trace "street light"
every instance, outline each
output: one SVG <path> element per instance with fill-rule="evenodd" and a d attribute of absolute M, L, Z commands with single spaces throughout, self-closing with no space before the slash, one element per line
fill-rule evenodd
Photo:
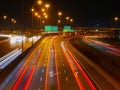
<path fill-rule="evenodd" d="M 58 20 L 59 25 L 61 22 L 61 20 Z"/>
<path fill-rule="evenodd" d="M 42 1 L 40 0 L 38 0 L 37 4 L 38 3 L 40 6 L 42 3 Z"/>
<path fill-rule="evenodd" d="M 3 26 L 5 26 L 3 27 L 8 26 L 6 24 L 8 23 L 6 21 L 7 17 L 8 16 L 4 15 L 3 18 L 5 21 Z"/>
<path fill-rule="evenodd" d="M 73 19 L 70 19 L 71 24 L 72 26 L 73 20 Z"/>
<path fill-rule="evenodd" d="M 66 17 L 67 23 L 68 24 L 69 17 L 68 16 Z"/>
<path fill-rule="evenodd" d="M 33 15 L 35 10 L 34 9 L 34 8 L 31 9 L 32 15 L 32 26 L 31 24 L 32 28 L 32 47 L 33 45 Z"/>
<path fill-rule="evenodd" d="M 35 12 L 34 15 L 37 16 L 38 14 L 38 12 Z"/>
<path fill-rule="evenodd" d="M 62 14 L 62 12 L 58 12 L 59 20 L 60 18 L 60 17 Z"/>
<path fill-rule="evenodd" d="M 45 7 L 48 9 L 50 6 L 51 5 L 47 3 L 46 5 L 45 3 Z"/>
<path fill-rule="evenodd" d="M 119 18 L 118 17 L 114 17 L 115 26 L 117 29 Z"/>
<path fill-rule="evenodd" d="M 62 12 L 58 12 L 59 20 L 58 21 L 58 25 L 60 31 L 60 27 L 61 19 L 60 18 L 62 14 Z"/>
<path fill-rule="evenodd" d="M 40 10 L 43 12 L 45 12 L 45 9 L 43 8 Z"/>
<path fill-rule="evenodd" d="M 45 23 L 44 19 L 42 22 L 43 26 L 43 30 L 44 29 Z"/>
<path fill-rule="evenodd" d="M 117 22 L 118 21 L 118 17 L 114 17 L 115 22 Z"/>
<path fill-rule="evenodd" d="M 7 18 L 7 16 L 3 16 L 3 19 L 6 20 Z"/>

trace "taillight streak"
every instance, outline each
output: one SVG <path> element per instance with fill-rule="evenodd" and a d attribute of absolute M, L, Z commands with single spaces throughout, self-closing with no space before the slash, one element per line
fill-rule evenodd
<path fill-rule="evenodd" d="M 82 68 L 77 61 L 73 54 L 67 49 L 68 52 L 74 61 L 80 71 L 86 80 L 88 84 L 91 88 L 92 90 L 96 90 L 96 89 L 86 74 Z"/>
<path fill-rule="evenodd" d="M 17 90 L 18 87 L 23 78 L 25 74 L 28 69 L 28 65 L 27 65 L 19 78 L 16 82 L 14 86 L 13 85 L 12 90 Z"/>

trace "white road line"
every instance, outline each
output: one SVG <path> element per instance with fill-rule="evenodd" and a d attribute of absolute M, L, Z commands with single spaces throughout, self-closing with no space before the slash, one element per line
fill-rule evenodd
<path fill-rule="evenodd" d="M 66 73 L 66 70 L 64 70 L 64 73 Z"/>
<path fill-rule="evenodd" d="M 62 58 L 61 56 L 60 58 Z"/>
<path fill-rule="evenodd" d="M 44 61 L 47 62 L 47 60 Z"/>
<path fill-rule="evenodd" d="M 42 72 L 44 72 L 44 69 L 42 69 Z"/>
<path fill-rule="evenodd" d="M 44 67 L 46 64 L 45 62 Z"/>
<path fill-rule="evenodd" d="M 43 79 L 42 76 L 41 78 L 40 76 L 40 83 Z"/>
<path fill-rule="evenodd" d="M 68 77 L 66 77 L 66 81 L 68 82 Z"/>

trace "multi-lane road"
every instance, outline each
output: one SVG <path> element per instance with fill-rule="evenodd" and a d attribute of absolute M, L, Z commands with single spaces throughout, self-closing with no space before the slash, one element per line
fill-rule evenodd
<path fill-rule="evenodd" d="M 73 48 L 68 41 L 70 40 L 61 36 L 47 36 L 49 37 L 45 37 L 37 47 L 33 47 L 35 48 L 27 55 L 23 59 L 5 79 L 0 85 L 0 90 L 6 90 L 10 89 L 15 90 L 115 90 L 115 87 L 110 83 L 99 73 L 97 73 L 96 69 L 92 65 L 87 62 L 84 61 L 85 57 L 84 59 L 81 55 L 80 57 L 79 54 L 76 50 L 73 50 Z M 102 83 L 101 84 L 102 81 L 106 81 Z M 89 73 L 93 73 L 92 75 Z M 79 58 L 77 57 L 78 55 L 79 57 Z M 104 85 L 106 84 L 107 86 Z"/>

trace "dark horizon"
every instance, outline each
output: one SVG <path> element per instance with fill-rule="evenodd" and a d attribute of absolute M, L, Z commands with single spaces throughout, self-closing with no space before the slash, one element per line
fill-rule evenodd
<path fill-rule="evenodd" d="M 63 12 L 63 16 L 61 18 L 65 19 L 66 16 L 69 16 L 74 19 L 74 22 L 76 26 L 82 26 L 103 27 L 113 27 L 115 23 L 114 22 L 114 17 L 116 16 L 120 17 L 120 13 L 119 11 L 120 7 L 119 5 L 120 1 L 115 0 L 105 1 L 87 0 L 72 0 L 74 1 L 66 0 L 46 0 L 46 2 L 49 2 L 51 6 L 49 12 L 50 13 L 49 24 L 55 25 L 57 22 L 58 17 L 57 14 L 58 11 L 62 11 Z M 3 15 L 7 15 L 10 18 L 15 18 L 17 20 L 17 24 L 21 25 L 21 26 L 23 25 L 23 21 L 25 22 L 25 26 L 26 26 L 30 27 L 31 23 L 31 14 L 30 10 L 32 6 L 35 1 L 31 0 L 18 0 L 20 1 L 12 0 L 2 0 L 0 4 L 0 20 L 1 20 Z M 24 21 L 23 19 L 24 16 Z M 23 13 L 24 11 L 24 15 Z M 120 26 L 119 24 L 118 26 Z"/>

